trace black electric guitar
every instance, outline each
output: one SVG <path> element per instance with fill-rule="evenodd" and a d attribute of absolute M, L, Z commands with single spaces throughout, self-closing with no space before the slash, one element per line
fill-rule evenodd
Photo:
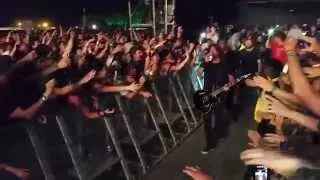
<path fill-rule="evenodd" d="M 247 74 L 236 79 L 236 82 L 233 84 L 226 84 L 220 88 L 210 93 L 209 91 L 204 90 L 200 90 L 195 93 L 193 98 L 194 102 L 196 108 L 204 113 L 208 113 L 213 110 L 215 103 L 216 105 L 217 100 L 217 96 L 226 91 L 224 90 L 227 89 L 228 89 L 234 86 L 243 80 L 246 79 L 251 76 L 251 74 Z"/>

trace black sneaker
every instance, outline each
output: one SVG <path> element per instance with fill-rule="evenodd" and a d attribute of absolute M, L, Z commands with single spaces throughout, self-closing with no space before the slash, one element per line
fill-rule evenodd
<path fill-rule="evenodd" d="M 206 155 L 212 150 L 212 148 L 208 148 L 206 147 L 201 150 L 201 154 Z"/>

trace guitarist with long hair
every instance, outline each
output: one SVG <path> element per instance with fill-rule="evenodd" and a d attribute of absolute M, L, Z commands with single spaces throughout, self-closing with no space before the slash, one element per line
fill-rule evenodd
<path fill-rule="evenodd" d="M 218 46 L 214 45 L 210 45 L 205 56 L 201 66 L 198 70 L 198 74 L 204 72 L 204 91 L 212 92 L 222 87 L 228 83 L 234 83 L 234 78 L 231 74 L 230 69 L 227 62 L 222 58 L 222 52 Z M 211 149 L 215 148 L 218 143 L 218 140 L 227 135 L 226 131 L 227 125 L 229 120 L 227 116 L 226 101 L 226 97 L 223 95 L 217 99 L 218 102 L 214 109 L 204 114 L 204 121 L 205 131 L 206 145 L 201 152 L 203 154 L 207 154 Z M 223 90 L 228 91 L 228 87 Z"/>

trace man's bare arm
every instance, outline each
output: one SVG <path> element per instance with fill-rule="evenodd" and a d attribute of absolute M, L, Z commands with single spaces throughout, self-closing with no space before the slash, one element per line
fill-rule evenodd
<path fill-rule="evenodd" d="M 299 60 L 298 56 L 296 54 L 295 49 L 297 44 L 297 40 L 289 37 L 286 41 L 285 46 L 286 51 L 287 49 L 287 54 L 289 69 L 289 75 L 290 79 L 294 92 L 295 95 L 299 98 L 300 98 L 304 105 L 314 113 L 320 116 L 320 97 L 313 89 L 307 78 L 304 73 L 300 63 Z"/>

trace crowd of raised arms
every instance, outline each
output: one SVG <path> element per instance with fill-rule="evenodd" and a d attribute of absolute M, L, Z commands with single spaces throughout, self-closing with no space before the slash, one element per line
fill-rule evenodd
<path fill-rule="evenodd" d="M 246 165 L 262 165 L 272 170 L 274 176 L 288 177 L 292 179 L 315 179 L 320 178 L 320 173 L 317 169 L 318 153 L 320 149 L 318 138 L 320 109 L 320 68 L 318 68 L 320 47 L 320 37 L 318 33 L 320 26 L 320 21 L 313 25 L 306 26 L 292 25 L 280 25 L 271 33 L 266 33 L 264 28 L 258 26 L 241 28 L 234 26 L 220 26 L 217 22 L 206 29 L 206 36 L 201 38 L 201 43 L 186 41 L 183 37 L 183 27 L 174 26 L 169 33 L 161 33 L 155 37 L 146 31 L 132 33 L 122 30 L 109 30 L 98 32 L 83 31 L 75 28 L 65 29 L 61 27 L 54 30 L 25 32 L 10 32 L 0 37 L 0 125 L 5 126 L 33 119 L 44 106 L 51 101 L 59 100 L 59 102 L 77 109 L 87 120 L 94 120 L 107 115 L 111 116 L 117 109 L 111 105 L 105 109 L 98 107 L 100 94 L 118 94 L 128 99 L 140 96 L 147 98 L 153 98 L 153 93 L 147 84 L 155 79 L 171 75 L 187 67 L 195 70 L 197 78 L 201 79 L 207 63 L 215 63 L 218 58 L 227 63 L 228 75 L 228 83 L 233 84 L 236 77 L 249 73 L 260 74 L 246 80 L 246 85 L 263 91 L 259 100 L 260 104 L 256 114 L 256 119 L 260 125 L 266 123 L 275 128 L 274 133 L 263 133 L 259 131 L 249 130 L 248 134 L 251 148 L 241 153 L 241 158 Z M 214 179 L 205 173 L 198 167 L 187 166 L 183 171 L 196 180 L 209 180 Z M 9 172 L 23 179 L 29 175 L 29 170 L 16 168 L 2 163 L 0 170 Z M 289 70 L 282 72 L 282 67 L 286 65 Z M 279 75 L 276 81 L 270 79 Z"/>

